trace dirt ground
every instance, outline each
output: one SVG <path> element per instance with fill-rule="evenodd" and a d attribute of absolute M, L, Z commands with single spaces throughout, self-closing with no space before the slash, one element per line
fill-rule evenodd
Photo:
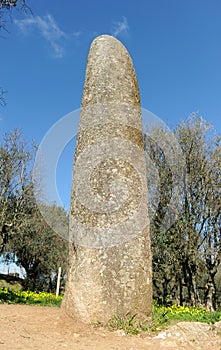
<path fill-rule="evenodd" d="M 221 322 L 211 326 L 205 324 L 184 322 L 176 324 L 157 334 L 149 334 L 145 333 L 137 336 L 127 335 L 122 331 L 111 332 L 102 328 L 96 328 L 92 326 L 86 326 L 71 319 L 62 313 L 61 309 L 54 307 L 43 307 L 23 305 L 14 305 L 0 304 L 0 349 L 15 350 L 19 349 L 26 350 L 53 350 L 63 349 L 78 350 L 144 350 L 183 349 L 188 350 L 192 349 L 209 350 L 221 350 Z"/>

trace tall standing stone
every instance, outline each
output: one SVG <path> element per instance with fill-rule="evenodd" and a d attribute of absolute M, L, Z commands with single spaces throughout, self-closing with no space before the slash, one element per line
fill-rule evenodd
<path fill-rule="evenodd" d="M 113 315 L 140 314 L 150 314 L 152 309 L 152 290 L 151 259 L 147 195 L 146 166 L 143 147 L 141 114 L 139 90 L 133 64 L 125 47 L 116 39 L 107 35 L 102 35 L 94 40 L 89 51 L 81 110 L 79 129 L 74 162 L 72 191 L 69 228 L 69 236 L 70 242 L 68 274 L 63 307 L 68 314 L 85 322 L 93 322 L 100 321 L 106 323 Z"/>

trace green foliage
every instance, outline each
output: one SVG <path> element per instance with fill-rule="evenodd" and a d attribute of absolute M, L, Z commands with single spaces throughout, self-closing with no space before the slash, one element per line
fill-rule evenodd
<path fill-rule="evenodd" d="M 136 319 L 136 315 L 126 315 L 125 317 L 115 316 L 108 322 L 108 326 L 110 330 L 123 330 L 125 333 L 130 334 L 139 334 L 140 331 L 142 331 L 142 325 L 141 321 Z"/>
<path fill-rule="evenodd" d="M 26 277 L 24 284 L 25 289 L 51 292 L 55 290 L 56 286 L 56 277 L 59 266 L 62 266 L 62 277 L 65 277 L 65 270 L 67 254 L 67 242 L 61 237 L 54 233 L 53 229 L 46 224 L 42 217 L 38 207 L 34 193 L 38 190 L 38 195 L 41 196 L 40 184 L 33 183 L 32 170 L 36 149 L 36 145 L 30 146 L 23 140 L 21 132 L 17 129 L 12 132 L 4 134 L 0 143 L 0 246 L 0 254 L 4 254 L 4 258 L 8 263 L 13 262 L 25 269 Z M 62 208 L 52 205 L 46 205 L 42 203 L 44 210 L 58 221 L 64 226 L 68 224 L 68 219 L 67 212 Z"/>
<path fill-rule="evenodd" d="M 0 302 L 4 303 L 13 303 L 26 304 L 30 304 L 44 306 L 58 306 L 58 308 L 61 304 L 62 298 L 61 294 L 60 296 L 56 296 L 53 294 L 44 292 L 36 293 L 38 292 L 26 291 L 18 291 L 6 289 L 2 289 L 1 291 L 0 289 Z"/>
<path fill-rule="evenodd" d="M 127 315 L 123 317 L 116 316 L 111 319 L 108 324 L 110 330 L 121 330 L 127 334 L 138 334 L 141 332 L 153 332 L 158 331 L 171 324 L 184 321 L 189 322 L 202 322 L 212 324 L 221 320 L 221 311 L 210 312 L 203 308 L 197 308 L 184 306 L 174 305 L 167 307 L 163 306 L 155 305 L 153 311 L 152 318 L 148 317 L 141 320 L 135 315 Z"/>
<path fill-rule="evenodd" d="M 65 270 L 67 255 L 67 249 L 68 245 L 66 241 L 56 234 L 44 221 L 37 208 L 31 210 L 30 216 L 28 213 L 26 219 L 27 226 L 24 226 L 24 230 L 15 235 L 11 241 L 11 252 L 17 256 L 16 264 L 24 268 L 27 276 L 24 282 L 25 289 L 36 290 L 40 291 L 44 290 L 48 292 L 50 291 L 54 291 L 56 287 L 56 279 L 58 268 L 62 266 L 62 283 L 64 280 Z M 53 206 L 50 207 L 51 211 L 64 225 L 67 224 L 67 214 L 64 209 Z"/>
<path fill-rule="evenodd" d="M 173 137 L 179 145 L 179 156 L 183 159 L 184 167 L 179 167 L 178 155 L 170 160 L 166 151 L 173 153 L 169 146 L 164 149 L 160 147 L 167 135 L 164 130 L 156 129 L 151 136 L 144 137 L 145 150 L 157 169 L 159 177 L 158 186 L 154 185 L 155 172 L 149 182 L 149 189 L 151 204 L 156 203 L 155 213 L 152 217 L 151 228 L 151 237 L 153 264 L 153 284 L 154 298 L 166 305 L 168 298 L 181 304 L 186 303 L 193 306 L 200 306 L 204 305 L 211 310 L 217 309 L 221 301 L 221 294 L 217 287 L 217 278 L 221 265 L 221 203 L 220 199 L 221 177 L 221 138 L 214 133 L 211 126 L 203 119 L 193 113 L 187 120 L 180 123 L 173 133 Z M 176 216 L 175 220 L 171 220 L 171 227 L 167 230 L 161 229 L 169 208 L 173 209 Z M 173 208 L 173 187 L 178 178 L 178 200 Z M 155 197 L 159 200 L 158 204 Z M 169 203 L 172 198 L 172 204 Z"/>
<path fill-rule="evenodd" d="M 221 320 L 221 312 L 219 311 L 214 312 L 210 312 L 203 308 L 199 308 L 191 307 L 177 305 L 173 305 L 169 307 L 159 306 L 155 306 L 154 311 L 154 316 L 156 320 L 158 320 L 160 327 L 163 323 L 168 324 L 169 324 L 173 321 L 177 321 L 198 322 L 202 322 L 210 324 L 212 324 Z"/>
<path fill-rule="evenodd" d="M 33 147 L 28 147 L 26 143 L 22 138 L 20 131 L 17 129 L 10 133 L 5 133 L 1 139 L 0 146 L 0 227 L 0 253 L 7 251 L 9 241 L 16 232 L 23 232 L 23 227 L 26 221 L 28 207 L 32 209 L 33 203 L 33 184 L 31 178 L 31 173 L 30 168 L 35 155 L 35 151 Z"/>

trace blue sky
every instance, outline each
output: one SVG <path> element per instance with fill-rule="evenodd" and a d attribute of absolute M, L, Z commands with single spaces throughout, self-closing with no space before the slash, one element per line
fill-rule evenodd
<path fill-rule="evenodd" d="M 26 0 L 32 9 L 32 16 L 14 12 L 13 21 L 8 24 L 9 33 L 1 32 L 0 77 L 0 84 L 7 92 L 7 106 L 0 109 L 0 134 L 20 127 L 28 140 L 34 139 L 39 143 L 52 125 L 66 114 L 80 107 L 86 62 L 89 47 L 91 42 L 97 35 L 106 34 L 114 35 L 125 44 L 133 60 L 140 88 L 142 106 L 157 115 L 172 129 L 183 119 L 193 112 L 198 111 L 201 116 L 213 124 L 217 131 L 221 132 L 220 118 L 221 114 L 221 0 L 145 0 L 79 1 L 68 0 L 64 2 L 57 0 Z M 68 207 L 72 161 L 72 145 L 69 145 L 61 158 L 58 168 L 58 189 L 66 207 Z"/>

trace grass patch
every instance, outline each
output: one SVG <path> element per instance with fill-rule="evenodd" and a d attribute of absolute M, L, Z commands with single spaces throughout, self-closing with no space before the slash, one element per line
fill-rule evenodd
<path fill-rule="evenodd" d="M 58 306 L 58 308 L 61 304 L 62 299 L 62 295 L 58 296 L 55 295 L 50 293 L 42 292 L 36 293 L 38 292 L 24 291 L 18 290 L 18 291 L 6 289 L 1 289 L 0 292 L 0 302 L 5 303 L 11 303 L 28 304 L 44 306 Z"/>
<path fill-rule="evenodd" d="M 124 317 L 120 317 L 116 316 L 111 319 L 108 324 L 110 330 L 117 330 L 121 329 L 128 334 L 138 334 L 145 331 L 152 332 L 158 331 L 164 328 L 169 325 L 179 322 L 185 321 L 192 322 L 203 322 L 209 324 L 213 324 L 216 322 L 221 321 L 221 311 L 211 312 L 207 311 L 203 308 L 198 308 L 182 306 L 174 305 L 169 307 L 159 306 L 155 305 L 153 309 L 153 314 L 151 320 L 150 317 L 140 319 L 137 315 L 132 315 L 134 316 L 127 315 Z"/>
<path fill-rule="evenodd" d="M 205 322 L 203 323 L 213 324 L 221 320 L 221 311 L 210 312 L 203 308 L 188 307 L 186 306 L 173 305 L 169 307 L 157 306 L 155 306 L 154 311 L 155 317 L 160 319 L 164 318 L 169 323 L 174 320 L 177 321 L 200 322 Z"/>
<path fill-rule="evenodd" d="M 125 317 L 115 316 L 108 322 L 108 328 L 113 331 L 120 330 L 124 331 L 127 334 L 133 334 L 137 335 L 138 334 L 142 331 L 144 330 L 144 320 L 139 320 L 136 315 L 126 315 Z"/>
<path fill-rule="evenodd" d="M 158 322 L 160 326 L 165 319 L 165 323 L 170 324 L 174 321 L 178 321 L 179 322 L 183 321 L 190 322 L 202 322 L 210 324 L 212 324 L 216 322 L 221 321 L 221 311 L 210 312 L 203 308 L 199 308 L 191 307 L 177 305 L 173 305 L 168 307 L 162 306 L 155 306 L 154 309 L 154 317 Z"/>

